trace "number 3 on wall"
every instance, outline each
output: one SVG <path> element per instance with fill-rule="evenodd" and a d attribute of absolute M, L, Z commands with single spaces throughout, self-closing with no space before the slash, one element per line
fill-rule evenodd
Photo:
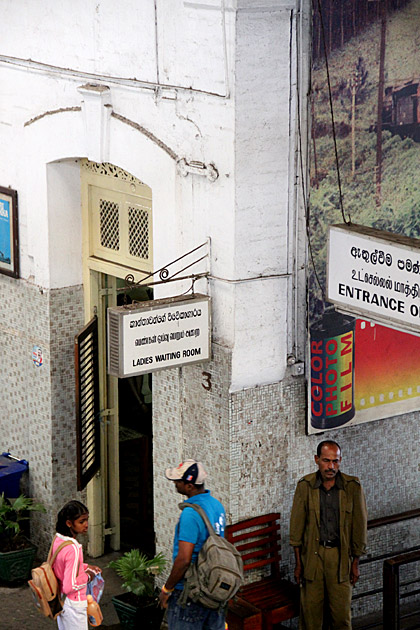
<path fill-rule="evenodd" d="M 202 387 L 208 391 L 210 391 L 212 388 L 211 377 L 211 373 L 204 371 L 202 373 L 203 380 Z"/>

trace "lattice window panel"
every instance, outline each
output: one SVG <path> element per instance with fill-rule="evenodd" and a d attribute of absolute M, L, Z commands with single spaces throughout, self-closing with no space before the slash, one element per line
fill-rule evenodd
<path fill-rule="evenodd" d="M 149 240 L 150 236 L 149 231 L 149 215 L 147 211 L 141 208 L 129 206 L 128 210 L 129 226 L 129 255 L 144 259 L 149 259 Z"/>
<path fill-rule="evenodd" d="M 120 236 L 119 213 L 119 204 L 115 202 L 103 199 L 100 199 L 100 242 L 103 247 L 114 250 L 119 250 L 120 246 Z"/>

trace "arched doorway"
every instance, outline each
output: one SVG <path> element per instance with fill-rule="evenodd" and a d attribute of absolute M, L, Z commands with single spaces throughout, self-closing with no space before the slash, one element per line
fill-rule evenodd
<path fill-rule="evenodd" d="M 110 549 L 139 547 L 145 550 L 154 551 L 152 445 L 152 375 L 122 379 L 107 375 L 106 371 L 107 307 L 123 304 L 123 299 L 141 301 L 153 298 L 151 290 L 142 286 L 126 295 L 124 278 L 131 273 L 137 281 L 152 270 L 153 253 L 152 224 L 152 191 L 148 186 L 127 172 L 111 164 L 102 164 L 81 160 L 81 171 L 83 255 L 83 277 L 86 320 L 96 315 L 98 327 L 100 453 L 100 468 L 88 485 L 88 503 L 91 515 L 89 553 L 95 557 Z"/>

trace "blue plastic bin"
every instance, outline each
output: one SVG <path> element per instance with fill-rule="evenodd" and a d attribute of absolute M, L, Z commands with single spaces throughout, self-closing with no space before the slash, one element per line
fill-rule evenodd
<path fill-rule="evenodd" d="M 28 463 L 25 459 L 19 460 L 4 452 L 0 457 L 0 494 L 4 493 L 7 498 L 17 498 L 20 494 L 20 480 L 22 475 L 28 468 Z"/>

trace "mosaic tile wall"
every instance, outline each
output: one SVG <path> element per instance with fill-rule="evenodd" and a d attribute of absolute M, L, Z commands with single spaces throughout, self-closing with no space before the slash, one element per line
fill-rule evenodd
<path fill-rule="evenodd" d="M 230 382 L 230 352 L 213 343 L 213 358 L 209 363 L 158 372 L 153 375 L 154 467 L 154 506 L 157 550 L 164 552 L 168 559 L 172 557 L 172 544 L 174 528 L 179 515 L 178 503 L 182 502 L 182 497 L 175 492 L 174 485 L 165 478 L 164 472 L 167 467 L 176 466 L 185 459 L 192 458 L 203 462 L 209 474 L 206 485 L 215 497 L 221 500 L 228 512 L 231 493 L 229 487 L 229 419 L 228 386 Z M 211 389 L 206 389 L 209 385 L 210 379 Z M 203 375 L 204 370 L 209 376 Z"/>
<path fill-rule="evenodd" d="M 365 614 L 380 606 L 382 601 L 381 596 L 374 596 L 357 598 L 359 594 L 380 588 L 382 579 L 383 561 L 383 556 L 391 553 L 397 555 L 416 546 L 420 546 L 420 519 L 414 519 L 376 528 L 368 531 L 368 553 L 361 561 L 361 576 L 359 582 L 354 590 L 353 610 L 354 616 Z M 418 590 L 420 584 L 412 584 L 408 586 L 402 586 L 407 582 L 420 579 L 420 563 L 413 563 L 400 567 L 400 592 L 402 596 L 406 593 Z"/>
<path fill-rule="evenodd" d="M 178 515 L 177 504 L 180 498 L 163 476 L 165 466 L 175 465 L 190 456 L 206 462 L 211 474 L 208 485 L 225 504 L 229 523 L 270 511 L 281 512 L 282 572 L 291 580 L 294 566 L 293 552 L 288 543 L 290 511 L 295 487 L 301 476 L 316 469 L 313 457 L 318 443 L 323 437 L 305 435 L 306 396 L 304 379 L 291 377 L 280 383 L 229 393 L 230 373 L 230 352 L 215 344 L 213 360 L 209 365 L 160 372 L 154 375 L 154 424 L 155 518 L 158 548 L 170 558 L 174 526 Z M 365 491 L 370 519 L 418 507 L 419 441 L 411 440 L 418 430 L 417 413 L 399 417 L 329 432 L 327 436 L 341 443 L 343 454 L 342 471 L 359 476 Z M 369 556 L 376 558 L 389 550 L 396 552 L 420 544 L 420 530 L 418 521 L 406 521 L 402 523 L 369 531 Z M 381 587 L 382 573 L 381 560 L 362 564 L 362 575 L 355 594 Z M 356 617 L 381 609 L 381 595 L 354 599 L 353 608 Z M 404 479 L 396 483 L 402 459 L 407 453 L 404 442 L 410 443 L 410 465 L 404 467 Z M 212 389 L 209 393 L 203 389 L 202 369 L 211 373 Z M 414 566 L 403 570 L 404 580 L 416 576 L 419 570 Z M 296 621 L 290 621 L 289 628 L 296 627 Z"/>
<path fill-rule="evenodd" d="M 29 494 L 42 501 L 48 509 L 51 484 L 51 419 L 50 414 L 51 394 L 49 368 L 50 358 L 49 302 L 48 295 L 40 288 L 22 281 L 0 276 L 0 342 L 3 349 L 1 380 L 0 449 L 10 451 L 13 455 L 29 460 Z M 32 537 L 38 542 L 45 534 L 49 520 L 48 514 L 37 517 L 31 528 Z M 43 363 L 37 368 L 32 359 L 33 346 L 41 347 Z"/>
<path fill-rule="evenodd" d="M 49 497 L 52 517 L 51 528 L 55 527 L 55 517 L 58 511 L 66 501 L 76 498 L 85 502 L 85 494 L 76 492 L 77 483 L 76 460 L 75 392 L 74 355 L 74 336 L 84 325 L 83 286 L 74 286 L 50 291 L 50 362 L 51 384 L 51 424 L 52 456 L 52 491 Z"/>
<path fill-rule="evenodd" d="M 13 455 L 29 460 L 29 494 L 43 502 L 48 512 L 44 515 L 34 515 L 31 525 L 31 536 L 39 545 L 40 556 L 45 553 L 55 522 L 56 513 L 60 504 L 75 494 L 75 458 L 69 445 L 75 442 L 71 427 L 74 422 L 74 385 L 73 338 L 83 320 L 82 287 L 73 287 L 51 291 L 47 291 L 23 281 L 0 276 L 0 342 L 3 349 L 0 383 L 3 393 L 0 403 L 0 451 L 9 450 Z M 37 367 L 31 358 L 34 345 L 42 349 L 42 365 Z"/>
<path fill-rule="evenodd" d="M 207 485 L 224 504 L 231 522 L 273 510 L 282 513 L 282 571 L 290 578 L 293 570 L 293 558 L 288 543 L 288 522 L 295 485 L 302 475 L 314 470 L 313 456 L 320 436 L 305 436 L 305 383 L 303 378 L 288 378 L 281 383 L 230 393 L 230 351 L 213 343 L 213 359 L 208 363 L 153 374 L 154 398 L 154 423 L 155 517 L 158 547 L 170 557 L 173 533 L 180 499 L 164 476 L 164 469 L 189 457 L 204 461 L 210 474 Z M 54 526 L 56 512 L 62 503 L 76 495 L 76 470 L 75 451 L 68 446 L 75 442 L 74 418 L 73 336 L 83 324 L 82 287 L 46 291 L 22 281 L 0 276 L 0 341 L 3 351 L 0 379 L 3 394 L 0 399 L 0 448 L 27 459 L 30 464 L 29 491 L 46 505 L 49 513 L 35 517 L 32 527 L 33 538 L 40 543 L 40 555 L 44 554 Z M 343 450 L 343 471 L 359 476 L 365 490 L 370 519 L 419 507 L 418 487 L 420 446 L 417 412 L 391 419 L 345 428 L 327 434 L 339 442 Z M 418 521 L 408 521 L 369 532 L 369 554 L 375 557 L 389 550 L 397 552 L 420 544 L 420 527 Z M 362 577 L 354 593 L 379 588 L 381 579 L 381 562 L 362 564 Z M 358 616 L 380 608 L 378 596 L 354 600 L 354 611 Z M 31 358 L 34 345 L 42 349 L 43 364 L 37 368 Z M 418 575 L 418 569 L 413 565 L 403 570 L 403 581 Z"/>
<path fill-rule="evenodd" d="M 340 443 L 343 453 L 342 471 L 359 476 L 365 491 L 369 515 L 371 519 L 419 507 L 419 480 L 420 442 L 413 437 L 418 434 L 418 414 L 409 414 L 395 418 L 342 429 L 323 435 L 305 436 L 306 399 L 304 379 L 291 377 L 280 383 L 233 393 L 230 402 L 231 442 L 231 507 L 233 522 L 272 510 L 281 512 L 282 568 L 285 576 L 292 578 L 294 565 L 293 552 L 288 543 L 289 518 L 295 487 L 300 477 L 316 469 L 313 459 L 317 444 L 326 435 Z M 420 544 L 420 529 L 418 521 L 408 521 L 369 532 L 369 553 L 376 557 L 387 550 L 398 551 Z M 382 566 L 376 562 L 362 567 L 362 577 L 354 593 L 381 587 Z M 377 596 L 354 601 L 354 614 L 358 616 L 379 609 L 381 605 L 381 598 Z M 404 571 L 409 574 L 417 570 L 413 567 Z"/>

